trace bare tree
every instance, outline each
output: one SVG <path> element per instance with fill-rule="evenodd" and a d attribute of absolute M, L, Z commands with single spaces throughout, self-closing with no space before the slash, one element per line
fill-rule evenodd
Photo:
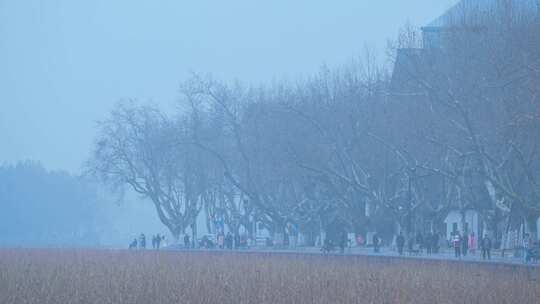
<path fill-rule="evenodd" d="M 88 165 L 89 171 L 99 177 L 104 182 L 116 187 L 128 186 L 134 191 L 149 199 L 154 205 L 158 216 L 161 221 L 170 231 L 175 238 L 185 231 L 185 228 L 194 223 L 195 219 L 201 208 L 201 196 L 205 190 L 205 178 L 198 152 L 188 146 L 179 145 L 180 138 L 188 135 L 180 122 L 172 121 L 155 108 L 147 106 L 139 106 L 132 102 L 119 104 L 108 120 L 99 123 L 99 132 L 93 156 Z"/>

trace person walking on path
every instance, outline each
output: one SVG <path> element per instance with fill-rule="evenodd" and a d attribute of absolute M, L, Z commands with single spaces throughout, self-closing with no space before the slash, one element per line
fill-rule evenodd
<path fill-rule="evenodd" d="M 232 250 L 233 248 L 233 237 L 231 233 L 229 232 L 228 232 L 225 238 L 225 245 L 226 249 Z"/>
<path fill-rule="evenodd" d="M 218 232 L 217 239 L 217 244 L 219 249 L 224 249 L 224 239 L 225 237 L 223 233 L 221 231 L 219 234 Z"/>
<path fill-rule="evenodd" d="M 380 243 L 380 239 L 376 232 L 373 236 L 372 240 L 374 248 L 374 252 L 377 253 L 381 252 L 380 251 L 380 247 L 379 249 Z"/>
<path fill-rule="evenodd" d="M 523 239 L 523 248 L 524 252 L 523 257 L 523 261 L 526 265 L 529 262 L 530 258 L 531 251 L 532 247 L 532 241 L 529 234 L 525 234 L 524 238 Z"/>
<path fill-rule="evenodd" d="M 359 233 L 356 238 L 357 246 L 364 246 L 365 244 L 364 238 L 363 238 L 362 234 Z"/>
<path fill-rule="evenodd" d="M 233 238 L 234 242 L 233 246 L 235 250 L 241 247 L 240 240 L 240 235 L 237 233 L 236 233 Z M 286 243 L 284 242 L 285 243 L 283 244 L 288 246 L 288 236 L 285 232 L 284 236 L 286 237 L 287 241 Z"/>
<path fill-rule="evenodd" d="M 409 237 L 409 238 L 407 242 L 408 248 L 409 253 L 412 253 L 414 249 L 415 242 L 415 238 L 416 237 L 413 236 Z"/>
<path fill-rule="evenodd" d="M 146 249 L 146 238 L 143 232 L 140 236 L 139 244 L 139 248 L 142 249 Z"/>
<path fill-rule="evenodd" d="M 439 252 L 439 245 L 440 237 L 438 232 L 436 232 L 433 234 L 432 243 L 432 253 L 434 254 L 438 254 Z"/>
<path fill-rule="evenodd" d="M 156 249 L 156 237 L 154 234 L 152 237 L 151 243 L 152 241 L 152 248 L 155 249 Z"/>
<path fill-rule="evenodd" d="M 469 233 L 465 232 L 462 237 L 461 241 L 462 249 L 462 256 L 465 257 L 468 255 L 469 247 L 469 239 L 468 234 Z"/>
<path fill-rule="evenodd" d="M 476 238 L 476 236 L 474 232 L 472 232 L 469 237 L 469 250 L 474 256 L 476 253 L 476 251 L 478 247 L 478 242 Z"/>
<path fill-rule="evenodd" d="M 483 238 L 481 242 L 482 255 L 482 259 L 484 260 L 489 259 L 487 260 L 491 260 L 491 254 L 492 242 L 488 235 L 486 233 Z"/>
<path fill-rule="evenodd" d="M 403 255 L 403 251 L 405 243 L 405 239 L 402 233 L 400 232 L 396 239 L 396 243 L 398 251 L 398 253 L 400 256 Z"/>
<path fill-rule="evenodd" d="M 425 246 L 424 239 L 424 238 L 421 232 L 418 232 L 416 238 L 416 244 L 418 245 L 418 249 L 420 253 L 421 255 Z"/>
<path fill-rule="evenodd" d="M 138 242 L 136 237 L 130 244 L 129 247 L 129 249 L 137 249 L 138 245 Z"/>
<path fill-rule="evenodd" d="M 160 249 L 161 241 L 162 243 L 162 238 L 160 234 L 157 234 L 155 237 L 155 243 L 156 249 Z"/>
<path fill-rule="evenodd" d="M 347 247 L 348 239 L 347 233 L 345 232 L 341 232 L 339 242 L 340 253 L 343 254 L 345 253 L 345 247 Z"/>
<path fill-rule="evenodd" d="M 184 239 L 184 244 L 185 248 L 189 248 L 191 247 L 190 244 L 190 238 L 188 234 L 185 234 Z"/>
<path fill-rule="evenodd" d="M 161 240 L 159 244 L 157 244 L 164 248 L 167 247 L 168 243 L 167 245 L 167 240 L 165 236 L 166 235 L 162 235 L 160 240 Z"/>
<path fill-rule="evenodd" d="M 429 232 L 425 237 L 424 241 L 427 254 L 430 255 L 433 253 L 433 233 L 431 232 Z"/>
<path fill-rule="evenodd" d="M 454 235 L 453 241 L 452 239 L 455 254 L 455 258 L 461 258 L 461 251 L 462 247 L 461 242 L 461 237 L 459 232 L 456 232 Z"/>

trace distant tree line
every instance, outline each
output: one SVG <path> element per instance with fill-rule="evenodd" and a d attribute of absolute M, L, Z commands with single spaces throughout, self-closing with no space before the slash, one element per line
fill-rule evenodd
<path fill-rule="evenodd" d="M 86 182 L 65 172 L 54 172 L 45 170 L 41 164 L 36 162 L 27 161 L 12 165 L 0 165 L 0 246 L 44 246 L 91 246 L 97 244 L 99 240 L 95 230 L 97 225 L 96 195 L 95 188 Z"/>
<path fill-rule="evenodd" d="M 370 57 L 333 70 L 325 68 L 308 79 L 279 83 L 265 87 L 245 87 L 195 75 L 181 85 L 181 106 L 176 113 L 168 114 L 155 107 L 131 102 L 121 102 L 101 124 L 88 170 L 112 186 L 127 186 L 152 201 L 160 219 L 176 238 L 194 224 L 203 207 L 212 218 L 221 218 L 233 233 L 243 226 L 250 233 L 256 220 L 278 235 L 291 223 L 307 236 L 339 227 L 350 232 L 378 231 L 382 234 L 393 234 L 398 226 L 407 233 L 415 233 L 443 220 L 450 210 L 478 210 L 490 231 L 498 235 L 516 218 L 533 225 L 540 213 L 540 20 L 537 14 L 508 14 L 506 10 L 496 10 L 477 18 L 463 18 L 450 21 L 438 35 L 439 46 L 427 47 L 415 29 L 405 28 L 390 48 L 395 69 L 393 73 Z"/>

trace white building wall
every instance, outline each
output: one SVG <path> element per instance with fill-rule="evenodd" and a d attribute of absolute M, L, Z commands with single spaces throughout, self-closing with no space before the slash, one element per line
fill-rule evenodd
<path fill-rule="evenodd" d="M 458 211 L 451 211 L 449 213 L 444 221 L 446 225 L 447 229 L 446 234 L 446 239 L 450 241 L 451 235 L 453 231 L 454 223 L 457 224 L 457 229 L 462 235 L 465 229 L 462 219 L 462 214 Z M 468 229 L 468 233 L 474 232 L 478 237 L 480 228 L 479 221 L 479 216 L 477 211 L 471 210 L 467 210 L 465 213 L 465 223 L 467 223 Z"/>
<path fill-rule="evenodd" d="M 203 208 L 199 213 L 196 219 L 197 229 L 197 234 L 199 238 L 207 234 L 209 234 L 211 233 L 208 228 L 206 223 L 207 217 L 206 210 Z"/>

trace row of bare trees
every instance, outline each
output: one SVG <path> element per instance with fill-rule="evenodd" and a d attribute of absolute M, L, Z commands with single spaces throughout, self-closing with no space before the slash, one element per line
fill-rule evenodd
<path fill-rule="evenodd" d="M 306 80 L 280 83 L 267 87 L 246 87 L 236 84 L 232 85 L 195 75 L 181 85 L 182 102 L 179 112 L 168 116 L 157 108 L 130 102 L 120 104 L 106 121 L 101 122 L 93 156 L 89 164 L 89 170 L 111 185 L 128 186 L 152 201 L 160 219 L 176 238 L 189 227 L 196 231 L 195 218 L 204 209 L 211 220 L 222 219 L 231 231 L 237 232 L 242 226 L 251 234 L 257 221 L 279 236 L 291 225 L 311 239 L 323 229 L 331 233 L 336 228 L 359 233 L 376 230 L 383 234 L 393 234 L 398 226 L 408 233 L 437 228 L 450 210 L 477 210 L 490 231 L 500 233 L 502 222 L 508 227 L 517 219 L 524 219 L 532 228 L 540 210 L 540 29 L 540 19 L 491 14 L 482 25 L 470 25 L 462 20 L 439 30 L 439 46 L 417 48 L 419 34 L 408 29 L 397 42 L 395 69 L 392 76 L 371 58 L 332 70 L 324 68 L 316 75 Z"/>

